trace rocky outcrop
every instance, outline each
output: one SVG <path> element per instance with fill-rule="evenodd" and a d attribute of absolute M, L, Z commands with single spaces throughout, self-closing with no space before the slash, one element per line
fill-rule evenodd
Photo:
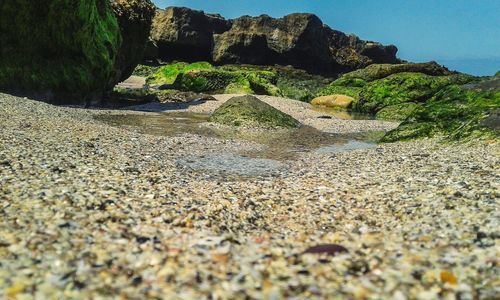
<path fill-rule="evenodd" d="M 213 43 L 213 35 L 227 31 L 230 27 L 230 22 L 226 20 L 219 15 L 206 14 L 201 11 L 197 11 L 186 8 L 176 7 L 171 7 L 165 10 L 158 10 L 154 19 L 151 37 L 158 47 L 159 55 L 162 59 L 191 61 L 198 60 L 210 60 Z"/>
<path fill-rule="evenodd" d="M 327 26 L 316 16 L 312 14 L 291 14 L 279 19 L 264 15 L 257 17 L 244 16 L 233 20 L 226 20 L 218 15 L 208 15 L 200 11 L 196 11 L 185 8 L 172 7 L 162 11 L 158 11 L 153 24 L 152 39 L 158 44 L 160 57 L 167 60 L 206 60 L 219 64 L 235 63 L 265 65 L 290 65 L 316 73 L 334 74 L 343 73 L 367 66 L 374 63 L 400 63 L 396 56 L 397 49 L 394 45 L 385 46 L 375 42 L 364 41 L 353 35 L 347 35 L 339 31 L 334 30 Z"/>
<path fill-rule="evenodd" d="M 112 3 L 112 8 L 118 21 L 122 38 L 122 43 L 117 55 L 113 74 L 110 80 L 109 88 L 112 88 L 115 84 L 129 78 L 138 63 L 142 61 L 147 43 L 150 33 L 152 22 L 156 9 L 150 0 L 114 0 Z"/>
<path fill-rule="evenodd" d="M 72 1 L 71 6 L 68 1 L 50 0 L 41 0 L 36 2 L 23 0 L 1 1 L 0 11 L 0 90 L 36 96 L 42 100 L 54 103 L 83 103 L 100 98 L 105 90 L 111 76 L 121 43 L 119 28 L 108 0 L 88 0 Z"/>

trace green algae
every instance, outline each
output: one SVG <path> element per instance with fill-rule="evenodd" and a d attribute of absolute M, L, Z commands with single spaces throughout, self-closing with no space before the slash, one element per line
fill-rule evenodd
<path fill-rule="evenodd" d="M 350 96 L 350 97 L 354 98 L 354 103 L 358 103 L 360 96 L 361 91 L 362 93 L 363 87 L 368 83 L 364 80 L 355 78 L 339 78 L 320 91 L 316 96 L 325 96 L 338 94 Z"/>
<path fill-rule="evenodd" d="M 354 109 L 361 112 L 372 113 L 376 113 L 385 107 L 409 102 L 418 103 L 424 103 L 432 97 L 436 93 L 445 87 L 454 84 L 464 84 L 471 81 L 472 77 L 464 75 L 440 76 L 431 76 L 420 73 L 398 73 L 382 79 L 370 82 L 365 85 L 359 95 L 359 100 L 354 105 Z"/>
<path fill-rule="evenodd" d="M 254 94 L 254 92 L 251 87 L 250 83 L 247 79 L 243 78 L 240 78 L 240 80 L 233 82 L 232 82 L 225 87 L 224 92 L 226 94 Z"/>
<path fill-rule="evenodd" d="M 179 75 L 182 74 L 193 71 L 206 70 L 210 70 L 214 68 L 210 63 L 206 62 L 201 62 L 189 63 L 179 62 L 177 63 L 169 64 L 156 69 L 158 70 L 152 74 L 149 74 L 148 83 L 153 84 L 173 84 L 176 80 Z"/>
<path fill-rule="evenodd" d="M 122 42 L 117 22 L 107 0 L 91 0 L 73 1 L 65 0 L 39 1 L 17 0 L 4 3 L 0 7 L 0 45 L 0 88 L 34 94 L 46 94 L 49 101 L 56 103 L 80 103 L 86 100 L 99 98 L 105 90 L 113 69 L 118 50 Z"/>
<path fill-rule="evenodd" d="M 472 137 L 489 137 L 498 138 L 498 130 L 485 126 L 483 121 L 489 117 L 492 113 L 500 109 L 500 93 L 498 90 L 481 92 L 467 89 L 458 85 L 452 85 L 438 92 L 428 101 L 424 104 L 416 108 L 402 124 L 396 129 L 385 135 L 382 141 L 387 142 L 406 140 L 423 137 L 442 136 L 449 140 L 463 140 Z"/>
<path fill-rule="evenodd" d="M 381 120 L 390 120 L 401 121 L 405 120 L 410 114 L 421 105 L 412 102 L 403 103 L 389 106 L 385 107 L 376 113 L 375 118 Z"/>

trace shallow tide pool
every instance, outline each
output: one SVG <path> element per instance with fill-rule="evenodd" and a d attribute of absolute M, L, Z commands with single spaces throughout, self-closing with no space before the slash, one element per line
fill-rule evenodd
<path fill-rule="evenodd" d="M 97 119 L 110 125 L 145 134 L 165 136 L 174 136 L 186 134 L 192 134 L 226 140 L 247 140 L 264 146 L 256 150 L 243 150 L 239 153 L 222 153 L 210 156 L 196 157 L 184 157 L 178 161 L 182 167 L 197 170 L 255 176 L 264 175 L 272 175 L 283 170 L 283 162 L 297 158 L 299 154 L 308 153 L 323 154 L 336 153 L 361 149 L 367 149 L 376 147 L 376 140 L 377 134 L 335 134 L 323 132 L 309 126 L 305 126 L 295 129 L 267 130 L 245 130 L 230 127 L 214 125 L 208 122 L 209 115 L 192 113 L 160 113 L 136 114 L 108 115 L 101 115 Z"/>

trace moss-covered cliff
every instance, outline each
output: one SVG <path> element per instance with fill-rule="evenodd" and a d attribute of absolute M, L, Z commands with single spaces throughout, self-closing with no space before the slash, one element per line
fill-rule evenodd
<path fill-rule="evenodd" d="M 62 0 L 12 0 L 0 2 L 0 63 L 0 89 L 37 95 L 52 103 L 80 103 L 97 99 L 102 95 L 110 77 L 121 42 L 121 38 L 118 25 L 108 0 L 82 0 L 78 1 Z"/>

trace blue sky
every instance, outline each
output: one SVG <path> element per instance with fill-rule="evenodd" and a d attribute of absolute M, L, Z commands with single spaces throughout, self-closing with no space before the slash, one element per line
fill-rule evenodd
<path fill-rule="evenodd" d="M 228 18 L 233 18 L 243 15 L 259 15 L 264 13 L 276 17 L 295 12 L 313 12 L 332 28 L 357 35 L 363 39 L 379 41 L 385 44 L 396 44 L 399 49 L 399 57 L 413 61 L 435 60 L 454 69 L 478 75 L 491 75 L 500 69 L 500 0 L 152 0 L 161 8 L 172 6 L 184 6 L 212 13 L 219 13 Z"/>

